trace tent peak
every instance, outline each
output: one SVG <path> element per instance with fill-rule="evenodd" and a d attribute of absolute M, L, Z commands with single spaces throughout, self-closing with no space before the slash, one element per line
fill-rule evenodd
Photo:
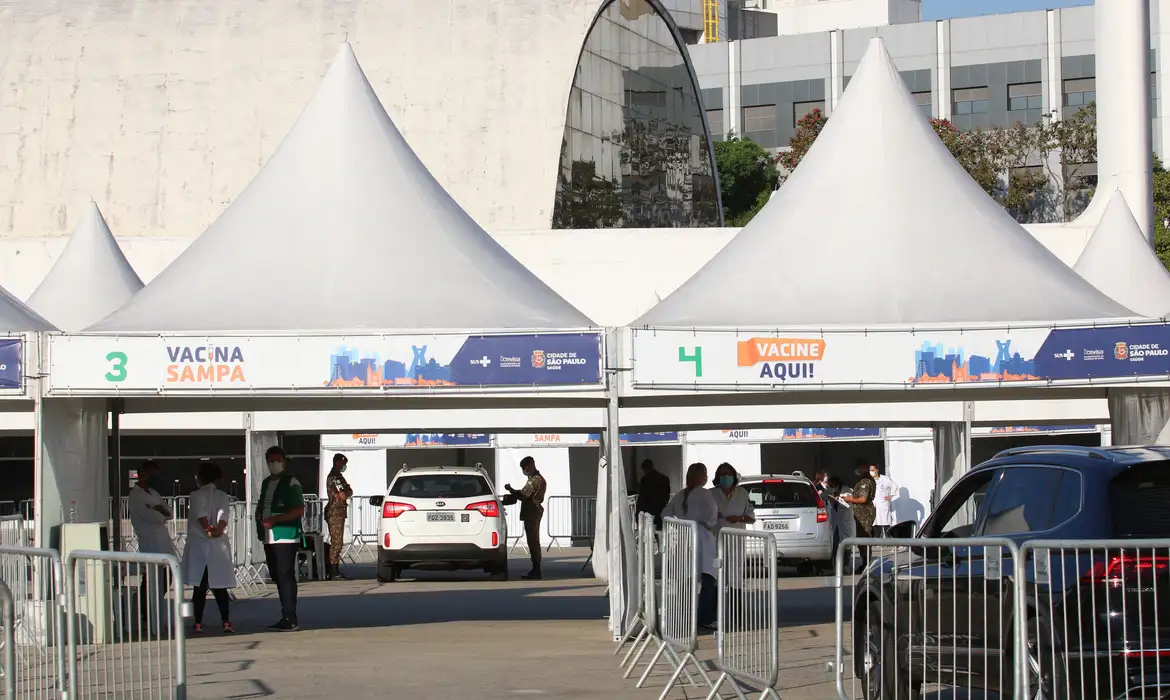
<path fill-rule="evenodd" d="M 1157 318 L 1170 314 L 1170 274 L 1150 246 L 1123 194 L 1118 188 L 1108 195 L 1108 201 L 1101 218 L 1073 268 L 1089 282 L 1112 298 L 1143 316 Z"/>
<path fill-rule="evenodd" d="M 815 142 L 797 167 L 756 216 L 702 269 L 634 324 L 664 327 L 774 327 L 788 325 L 854 325 L 942 323 L 1004 323 L 1132 317 L 1133 313 L 1088 284 L 1008 215 L 957 163 L 912 98 L 882 40 L 874 38 Z"/>

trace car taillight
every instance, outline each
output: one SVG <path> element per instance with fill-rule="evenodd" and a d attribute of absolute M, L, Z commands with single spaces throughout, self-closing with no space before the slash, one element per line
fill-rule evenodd
<path fill-rule="evenodd" d="M 382 518 L 395 518 L 406 512 L 415 510 L 414 506 L 409 504 L 389 501 L 383 503 Z"/>
<path fill-rule="evenodd" d="M 496 500 L 474 503 L 467 506 L 466 510 L 478 510 L 484 517 L 493 518 L 499 517 L 499 507 Z"/>
<path fill-rule="evenodd" d="M 766 484 L 773 483 L 784 483 L 784 479 L 766 479 L 762 482 Z"/>
<path fill-rule="evenodd" d="M 498 537 L 498 532 L 492 532 L 491 541 L 491 547 L 497 547 L 499 542 Z"/>
<path fill-rule="evenodd" d="M 385 533 L 383 540 L 383 548 L 388 549 L 390 548 L 390 540 L 391 542 L 390 533 Z"/>
<path fill-rule="evenodd" d="M 824 501 L 819 493 L 814 488 L 813 492 L 816 499 L 817 507 L 816 523 L 822 523 L 827 522 L 828 518 L 827 508 Z"/>
<path fill-rule="evenodd" d="M 1170 567 L 1170 556 L 1150 556 L 1121 555 L 1111 557 L 1108 562 L 1098 562 L 1080 579 L 1086 583 L 1119 583 L 1126 579 L 1134 580 L 1144 573 L 1151 573 L 1164 572 Z"/>

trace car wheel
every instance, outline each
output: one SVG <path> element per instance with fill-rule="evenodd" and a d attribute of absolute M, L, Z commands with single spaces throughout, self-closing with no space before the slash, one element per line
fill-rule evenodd
<path fill-rule="evenodd" d="M 1063 663 L 1063 655 L 1059 641 L 1055 636 L 1055 630 L 1041 620 L 1038 625 L 1036 616 L 1028 618 L 1027 645 L 1027 682 L 1026 697 L 1032 700 L 1052 700 L 1065 697 L 1063 673 L 1058 672 Z M 1047 638 L 1041 632 L 1049 629 L 1053 629 L 1053 635 Z"/>
<path fill-rule="evenodd" d="M 393 583 L 400 577 L 402 568 L 400 565 L 391 564 L 386 566 L 379 565 L 377 569 L 377 580 L 381 583 Z"/>
<path fill-rule="evenodd" d="M 509 570 L 507 564 L 488 565 L 487 569 L 493 581 L 509 581 Z"/>
<path fill-rule="evenodd" d="M 855 670 L 857 676 L 863 685 L 863 697 L 869 700 L 880 700 L 898 697 L 918 698 L 921 694 L 921 685 L 915 682 L 898 667 L 897 658 L 896 640 L 892 629 L 883 623 L 881 604 L 872 600 L 867 607 L 864 636 L 855 639 L 855 651 L 858 655 Z"/>

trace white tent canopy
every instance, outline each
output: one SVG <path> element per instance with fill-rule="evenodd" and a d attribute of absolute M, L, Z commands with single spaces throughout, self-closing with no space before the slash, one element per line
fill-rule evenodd
<path fill-rule="evenodd" d="M 71 238 L 42 282 L 28 299 L 29 306 L 65 331 L 78 331 L 102 319 L 124 304 L 143 288 L 143 283 L 126 258 L 110 230 L 96 203 L 90 200 Z"/>
<path fill-rule="evenodd" d="M 342 46 L 317 91 L 282 144 L 251 183 L 213 225 L 128 304 L 88 330 L 103 332 L 142 331 L 239 331 L 399 329 L 508 329 L 581 328 L 595 325 L 529 271 L 474 222 L 431 175 L 390 120 L 347 43 Z"/>
<path fill-rule="evenodd" d="M 1074 267 L 1081 276 L 1107 295 L 1141 315 L 1156 318 L 1170 314 L 1170 275 L 1150 246 L 1120 190 L 1114 190 L 1100 221 Z"/>
<path fill-rule="evenodd" d="M 874 39 L 834 112 L 800 166 L 758 215 L 720 252 L 680 288 L 634 323 L 639 326 L 676 327 L 732 327 L 807 324 L 894 324 L 960 322 L 1012 322 L 1093 319 L 1133 316 L 1131 312 L 1092 287 L 1019 225 L 969 177 L 949 153 L 912 100 L 882 42 Z"/>
<path fill-rule="evenodd" d="M 0 333 L 18 333 L 40 331 L 53 331 L 57 330 L 51 323 L 39 315 L 6 290 L 0 287 Z"/>

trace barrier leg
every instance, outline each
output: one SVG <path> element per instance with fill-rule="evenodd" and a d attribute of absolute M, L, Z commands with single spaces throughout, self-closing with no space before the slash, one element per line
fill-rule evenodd
<path fill-rule="evenodd" d="M 635 688 L 642 688 L 650 674 L 658 663 L 664 652 L 667 648 L 667 644 L 665 642 L 661 642 L 657 650 L 651 659 L 647 667 L 637 683 Z"/>
<path fill-rule="evenodd" d="M 730 681 L 731 688 L 735 692 L 736 696 L 740 700 L 748 700 L 739 687 L 737 682 L 728 674 L 725 672 L 721 674 L 712 687 L 710 693 L 706 696 L 708 700 L 712 700 L 716 698 L 721 698 L 719 691 L 725 681 Z M 760 696 L 762 700 L 764 696 Z"/>
<path fill-rule="evenodd" d="M 632 631 L 624 636 L 615 649 L 613 655 L 616 656 L 625 648 L 626 644 L 632 641 L 635 646 L 639 643 L 647 632 L 646 628 L 639 622 L 638 627 L 639 630 L 636 636 L 631 636 Z M 629 653 L 628 650 L 625 658 L 624 656 L 622 665 L 624 666 L 624 660 L 628 657 Z"/>
<path fill-rule="evenodd" d="M 642 643 L 640 648 L 636 645 L 630 649 L 631 652 L 637 649 L 637 653 L 627 667 L 623 661 L 623 664 L 626 669 L 623 678 L 628 679 L 631 675 L 649 646 L 655 639 L 654 635 L 648 634 Z"/>
<path fill-rule="evenodd" d="M 666 686 L 660 695 L 658 700 L 666 700 L 670 692 L 678 681 L 680 676 L 686 672 L 688 665 L 694 665 L 698 670 L 706 682 L 708 687 L 712 687 L 712 682 L 706 671 L 692 653 L 688 653 L 683 658 L 669 680 Z"/>

